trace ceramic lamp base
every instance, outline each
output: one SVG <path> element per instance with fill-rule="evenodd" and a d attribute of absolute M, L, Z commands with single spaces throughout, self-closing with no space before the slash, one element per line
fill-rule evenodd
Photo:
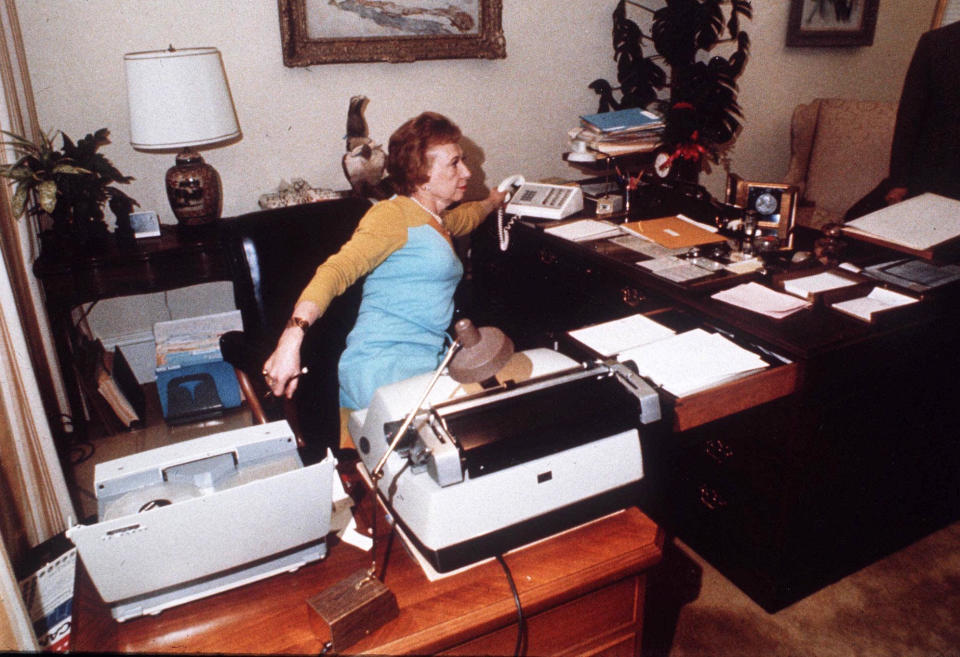
<path fill-rule="evenodd" d="M 219 219 L 221 211 L 221 185 L 219 175 L 213 167 L 205 162 L 198 152 L 188 148 L 177 155 L 176 164 L 167 171 L 166 176 L 167 195 L 173 212 L 181 226 L 197 226 L 211 223 Z"/>

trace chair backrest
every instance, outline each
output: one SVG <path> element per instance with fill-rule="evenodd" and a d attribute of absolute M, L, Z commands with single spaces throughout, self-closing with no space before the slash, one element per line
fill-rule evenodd
<path fill-rule="evenodd" d="M 297 299 L 319 265 L 346 242 L 371 204 L 366 199 L 350 197 L 334 200 L 254 212 L 221 221 L 221 232 L 224 250 L 231 270 L 236 304 L 242 315 L 245 340 L 266 358 L 275 346 Z M 337 361 L 345 346 L 346 336 L 355 323 L 362 291 L 362 281 L 358 281 L 334 301 L 310 329 L 301 351 L 303 362 L 310 365 L 310 372 L 300 382 L 295 400 L 300 431 L 306 439 L 335 445 L 339 432 Z"/>
<path fill-rule="evenodd" d="M 236 305 L 241 312 L 245 332 L 254 339 L 275 342 L 282 330 L 300 293 L 313 275 L 317 266 L 334 253 L 349 239 L 360 219 L 371 205 L 367 200 L 353 197 L 328 201 L 259 211 L 224 220 L 221 224 L 225 250 L 233 278 Z M 322 320 L 326 322 L 344 320 L 339 310 L 349 312 L 348 303 L 331 308 Z M 352 326 L 355 315 L 346 318 L 348 326 Z M 346 296 L 358 291 L 350 289 Z"/>
<path fill-rule="evenodd" d="M 821 211 L 842 216 L 846 210 L 879 184 L 888 175 L 890 151 L 898 103 L 892 102 L 829 98 L 818 99 L 796 108 L 791 121 L 791 163 L 785 181 L 800 188 L 802 201 L 817 206 Z"/>

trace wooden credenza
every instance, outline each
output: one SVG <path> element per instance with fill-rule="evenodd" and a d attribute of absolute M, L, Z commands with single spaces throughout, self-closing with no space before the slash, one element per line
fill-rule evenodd
<path fill-rule="evenodd" d="M 640 655 L 646 574 L 661 559 L 663 536 L 653 521 L 633 507 L 504 555 L 519 593 L 526 620 L 527 655 Z M 115 623 L 84 571 L 80 570 L 74 604 L 72 651 L 180 653 L 280 653 L 318 654 L 323 647 L 310 629 L 306 600 L 371 563 L 369 555 L 347 544 L 334 542 L 326 559 L 289 573 L 166 610 L 159 615 Z M 378 541 L 384 583 L 396 594 L 400 616 L 349 648 L 347 652 L 388 655 L 412 654 L 513 655 L 517 634 L 516 607 L 504 572 L 495 560 L 431 582 L 397 539 Z"/>

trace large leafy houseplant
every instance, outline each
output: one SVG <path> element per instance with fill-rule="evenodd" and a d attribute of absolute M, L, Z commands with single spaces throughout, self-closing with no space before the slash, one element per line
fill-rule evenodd
<path fill-rule="evenodd" d="M 0 167 L 0 176 L 10 179 L 16 184 L 11 206 L 16 217 L 29 213 L 50 217 L 52 236 L 61 244 L 83 247 L 102 242 L 108 233 L 103 208 L 108 205 L 117 218 L 118 231 L 129 226 L 129 214 L 138 203 L 114 185 L 130 183 L 134 178 L 122 174 L 98 149 L 109 143 L 109 130 L 103 128 L 75 142 L 63 132 L 42 135 L 34 142 L 21 135 L 3 131 L 17 157 L 14 163 Z M 58 135 L 62 141 L 58 150 L 54 144 Z"/>
<path fill-rule="evenodd" d="M 682 160 L 699 170 L 717 162 L 739 131 L 742 114 L 737 99 L 737 81 L 746 63 L 750 43 L 748 34 L 740 29 L 740 18 L 752 18 L 751 0 L 667 0 L 662 8 L 652 11 L 651 34 L 645 34 L 637 23 L 627 17 L 627 0 L 620 0 L 613 14 L 613 41 L 620 95 L 619 101 L 613 95 L 615 88 L 605 80 L 596 80 L 589 86 L 600 95 L 599 111 L 632 107 L 657 108 L 664 116 L 663 148 L 671 161 Z M 727 57 L 710 52 L 724 40 L 733 43 L 733 52 Z M 645 54 L 644 47 L 653 45 L 655 53 Z M 726 14 L 723 5 L 730 5 Z"/>

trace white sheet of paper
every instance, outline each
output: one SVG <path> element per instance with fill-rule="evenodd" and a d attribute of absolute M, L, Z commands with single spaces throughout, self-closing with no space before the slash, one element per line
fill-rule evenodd
<path fill-rule="evenodd" d="M 569 331 L 569 335 L 604 356 L 612 356 L 622 351 L 674 335 L 674 331 L 643 315 L 637 314 L 588 327 Z"/>
<path fill-rule="evenodd" d="M 843 276 L 828 271 L 816 274 L 788 280 L 784 282 L 784 290 L 801 297 L 806 298 L 810 295 L 829 290 L 838 289 L 856 284 L 856 282 Z"/>
<path fill-rule="evenodd" d="M 598 239 L 604 236 L 614 236 L 622 234 L 619 228 L 613 223 L 591 219 L 585 219 L 547 228 L 544 232 L 566 239 L 573 241 L 581 241 L 589 239 Z"/>
<path fill-rule="evenodd" d="M 895 307 L 916 303 L 918 299 L 883 288 L 875 287 L 868 295 L 831 304 L 833 307 L 844 311 L 866 321 L 871 321 L 873 312 L 886 310 Z"/>
<path fill-rule="evenodd" d="M 750 282 L 713 294 L 712 298 L 755 312 L 779 319 L 804 309 L 811 307 L 811 303 L 797 298 L 788 294 L 777 292 L 756 282 Z"/>
<path fill-rule="evenodd" d="M 630 360 L 637 364 L 639 372 L 678 397 L 715 385 L 737 375 L 768 367 L 767 363 L 759 356 L 737 345 L 723 336 L 698 328 L 621 352 L 617 358 L 622 361 Z"/>
<path fill-rule="evenodd" d="M 960 201 L 930 193 L 925 193 L 886 207 L 849 222 L 845 226 L 906 247 L 921 251 L 928 249 L 960 235 Z"/>

